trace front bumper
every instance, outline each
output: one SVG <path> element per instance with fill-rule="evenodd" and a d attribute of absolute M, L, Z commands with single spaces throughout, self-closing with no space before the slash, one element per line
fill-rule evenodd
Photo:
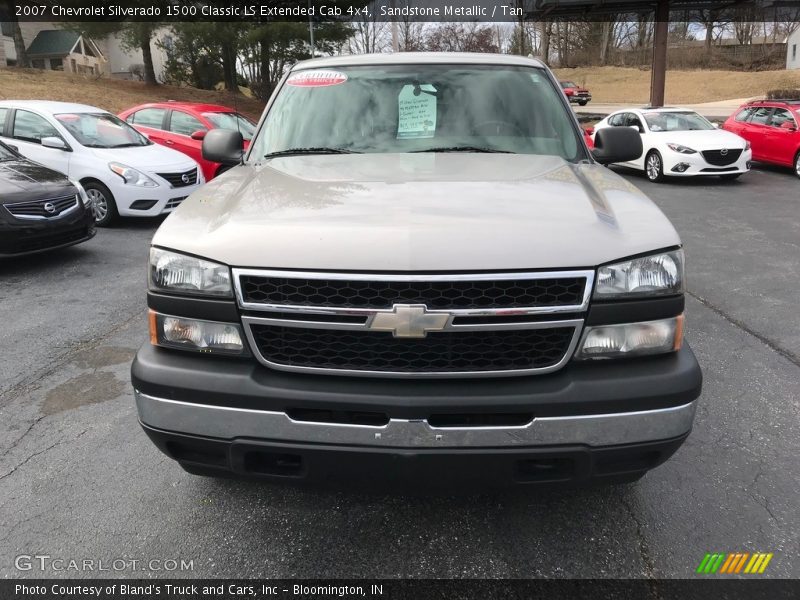
<path fill-rule="evenodd" d="M 728 165 L 720 166 L 711 164 L 705 160 L 700 152 L 692 154 L 683 154 L 672 151 L 666 151 L 663 156 L 664 162 L 664 174 L 668 176 L 717 176 L 729 174 L 741 174 L 749 172 L 752 159 L 752 152 L 748 150 L 742 153 L 737 161 Z"/>
<path fill-rule="evenodd" d="M 36 220 L 23 220 L 0 214 L 0 257 L 7 258 L 39 253 L 67 247 L 89 240 L 95 235 L 95 220 L 92 211 L 81 206 L 69 214 L 59 218 Z"/>
<path fill-rule="evenodd" d="M 393 478 L 437 471 L 446 464 L 448 473 L 461 475 L 473 483 L 480 479 L 492 483 L 579 481 L 637 476 L 667 459 L 690 432 L 702 381 L 699 367 L 688 345 L 674 355 L 599 364 L 573 363 L 553 374 L 518 378 L 474 380 L 405 381 L 292 374 L 272 371 L 253 362 L 186 354 L 148 346 L 141 348 L 131 368 L 140 422 L 161 449 L 186 467 L 272 478 L 302 480 L 336 479 L 340 467 L 363 465 L 354 471 L 372 477 L 391 472 Z M 514 425 L 432 426 L 441 415 L 529 415 L 527 421 Z M 376 423 L 360 424 L 330 415 L 366 415 Z"/>
<path fill-rule="evenodd" d="M 138 216 L 143 217 L 151 217 L 172 212 L 189 195 L 201 187 L 202 183 L 181 187 L 174 188 L 168 185 L 161 185 L 151 188 L 129 185 L 119 183 L 110 189 L 114 197 L 119 214 L 124 217 Z M 147 208 L 136 208 L 143 206 Z"/>

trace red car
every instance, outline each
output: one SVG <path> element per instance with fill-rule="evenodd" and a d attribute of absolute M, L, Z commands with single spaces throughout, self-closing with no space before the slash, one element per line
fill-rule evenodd
<path fill-rule="evenodd" d="M 582 129 L 583 131 L 583 136 L 585 141 L 587 145 L 590 150 L 594 148 L 594 143 L 592 137 L 594 131 L 594 127 L 589 126 Z"/>
<path fill-rule="evenodd" d="M 150 103 L 134 107 L 122 112 L 119 116 L 154 142 L 180 151 L 194 159 L 200 166 L 207 182 L 229 168 L 223 165 L 203 159 L 201 149 L 203 140 L 207 131 L 216 128 L 240 130 L 244 138 L 246 149 L 255 131 L 256 125 L 251 121 L 231 108 L 214 104 L 191 103 L 169 101 L 161 103 Z"/>
<path fill-rule="evenodd" d="M 798 177 L 800 177 L 800 108 L 800 99 L 796 100 L 770 100 L 752 101 L 742 106 L 722 124 L 722 128 L 743 137 L 751 143 L 753 160 L 793 168 Z"/>
<path fill-rule="evenodd" d="M 589 90 L 570 81 L 560 81 L 560 84 L 564 93 L 567 97 L 570 103 L 576 102 L 582 106 L 586 105 L 592 98 L 591 94 Z"/>

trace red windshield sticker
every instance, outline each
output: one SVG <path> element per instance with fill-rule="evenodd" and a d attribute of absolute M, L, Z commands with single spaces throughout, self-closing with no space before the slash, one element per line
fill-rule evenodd
<path fill-rule="evenodd" d="M 311 70 L 309 71 L 302 71 L 291 75 L 287 80 L 287 85 L 302 87 L 324 87 L 342 84 L 348 79 L 346 74 L 332 70 Z"/>

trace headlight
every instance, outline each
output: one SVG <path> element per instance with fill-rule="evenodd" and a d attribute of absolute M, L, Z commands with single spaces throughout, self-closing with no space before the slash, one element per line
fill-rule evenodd
<path fill-rule="evenodd" d="M 228 297 L 232 295 L 230 271 L 228 266 L 217 263 L 157 248 L 151 246 L 150 253 L 149 278 L 149 286 L 151 290 L 199 295 L 223 296 Z"/>
<path fill-rule="evenodd" d="M 586 328 L 575 355 L 575 359 L 606 359 L 667 353 L 679 350 L 682 344 L 683 334 L 683 314 L 672 318 L 653 321 L 599 326 L 590 326 Z"/>
<path fill-rule="evenodd" d="M 158 184 L 152 179 L 138 170 L 120 163 L 114 162 L 110 162 L 108 165 L 110 169 L 124 180 L 126 184 L 128 184 L 143 187 L 157 187 Z"/>
<path fill-rule="evenodd" d="M 684 268 L 684 256 L 681 249 L 638 258 L 610 265 L 602 266 L 598 269 L 598 275 L 594 293 L 594 300 L 617 299 L 623 299 L 646 296 L 677 294 L 683 292 Z"/>
<path fill-rule="evenodd" d="M 697 151 L 688 147 L 678 144 L 667 143 L 667 146 L 672 150 L 679 153 L 684 154 L 692 154 L 697 152 Z"/>
<path fill-rule="evenodd" d="M 94 210 L 94 202 L 87 194 L 81 183 L 75 180 L 69 179 L 70 183 L 77 188 L 81 201 L 84 207 L 90 209 Z"/>
<path fill-rule="evenodd" d="M 208 321 L 163 315 L 150 310 L 149 315 L 150 335 L 151 343 L 160 346 L 205 353 L 236 355 L 250 355 L 244 344 L 242 332 L 238 324 Z"/>

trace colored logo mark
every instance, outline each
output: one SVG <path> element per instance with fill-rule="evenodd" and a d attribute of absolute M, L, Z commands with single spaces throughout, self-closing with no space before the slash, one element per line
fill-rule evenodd
<path fill-rule="evenodd" d="M 737 553 L 706 553 L 700 564 L 696 570 L 696 573 L 703 574 L 759 574 L 764 573 L 769 563 L 773 557 L 773 553 L 754 553 L 741 552 Z"/>

